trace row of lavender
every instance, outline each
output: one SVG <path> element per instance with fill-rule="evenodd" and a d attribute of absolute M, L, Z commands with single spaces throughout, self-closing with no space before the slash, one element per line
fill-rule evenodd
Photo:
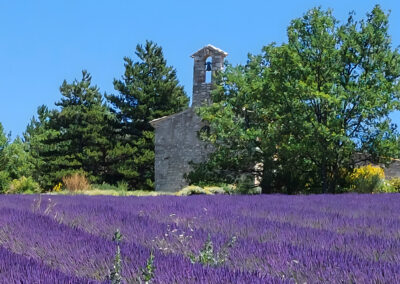
<path fill-rule="evenodd" d="M 277 195 L 265 196 L 122 197 L 52 196 L 1 196 L 0 204 L 0 282 L 11 277 L 16 283 L 31 278 L 40 283 L 54 283 L 55 278 L 67 283 L 90 283 L 105 282 L 112 268 L 116 248 L 111 238 L 117 228 L 122 232 L 121 252 L 123 281 L 130 283 L 137 279 L 152 250 L 154 251 L 154 283 L 310 283 L 400 283 L 400 195 L 393 194 L 377 195 L 348 195 L 282 196 Z M 201 251 L 209 235 L 216 253 L 233 237 L 237 240 L 229 249 L 223 262 L 215 266 L 191 262 L 191 257 Z"/>

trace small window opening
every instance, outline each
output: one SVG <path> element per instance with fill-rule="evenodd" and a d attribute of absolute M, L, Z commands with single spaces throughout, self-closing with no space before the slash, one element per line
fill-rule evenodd
<path fill-rule="evenodd" d="M 207 60 L 205 64 L 206 75 L 206 79 L 205 82 L 207 83 L 211 83 L 212 77 L 212 60 Z"/>

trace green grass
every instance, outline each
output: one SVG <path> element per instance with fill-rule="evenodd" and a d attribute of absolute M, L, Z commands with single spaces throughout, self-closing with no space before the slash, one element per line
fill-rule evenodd
<path fill-rule="evenodd" d="M 145 190 L 125 191 L 121 191 L 113 189 L 100 189 L 94 188 L 89 190 L 75 191 L 73 192 L 65 190 L 57 192 L 52 192 L 49 194 L 60 195 L 80 195 L 78 194 L 87 195 L 100 195 L 121 196 L 151 196 L 168 195 L 172 195 L 175 193 L 166 192 L 144 191 Z"/>

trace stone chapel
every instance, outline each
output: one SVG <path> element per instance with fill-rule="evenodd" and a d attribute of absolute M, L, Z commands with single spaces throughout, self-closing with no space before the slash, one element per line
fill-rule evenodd
<path fill-rule="evenodd" d="M 224 64 L 224 59 L 228 54 L 220 49 L 211 45 L 207 45 L 196 52 L 191 56 L 194 60 L 192 104 L 190 108 L 178 113 L 150 121 L 155 130 L 155 191 L 161 191 L 174 192 L 179 190 L 188 185 L 184 175 L 190 172 L 191 169 L 190 162 L 198 163 L 204 161 L 212 150 L 211 145 L 209 145 L 198 138 L 198 132 L 204 125 L 200 118 L 195 112 L 195 108 L 205 104 L 210 103 L 210 95 L 213 85 L 213 75 L 216 71 L 223 70 Z"/>

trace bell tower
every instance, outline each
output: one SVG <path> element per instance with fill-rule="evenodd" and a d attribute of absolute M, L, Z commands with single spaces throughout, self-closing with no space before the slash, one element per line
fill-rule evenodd
<path fill-rule="evenodd" d="M 214 81 L 214 75 L 216 71 L 223 70 L 224 64 L 224 59 L 228 54 L 220 49 L 215 47 L 211 45 L 207 45 L 193 54 L 191 57 L 194 58 L 193 84 L 192 107 L 196 107 L 205 104 L 210 103 L 210 95 Z"/>

